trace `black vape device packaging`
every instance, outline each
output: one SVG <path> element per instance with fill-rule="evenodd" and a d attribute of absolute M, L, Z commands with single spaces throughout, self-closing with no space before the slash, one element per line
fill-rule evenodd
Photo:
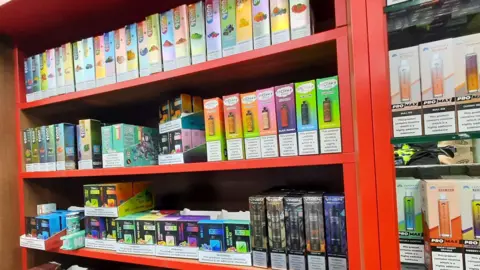
<path fill-rule="evenodd" d="M 253 266 L 267 268 L 269 265 L 268 242 L 267 218 L 266 209 L 266 196 L 262 195 L 257 195 L 249 197 L 249 205 L 251 228 L 251 242 L 253 257 Z"/>
<path fill-rule="evenodd" d="M 157 243 L 156 232 L 155 220 L 147 220 L 137 219 L 136 221 L 135 219 L 136 229 L 136 244 L 154 245 Z"/>
<path fill-rule="evenodd" d="M 343 194 L 324 194 L 324 210 L 325 234 L 328 269 L 335 269 L 344 270 L 348 269 L 347 252 L 347 244 L 346 225 L 345 198 Z"/>
<path fill-rule="evenodd" d="M 323 192 L 309 192 L 303 195 L 304 216 L 307 258 L 308 269 L 326 270 L 326 261 L 325 238 L 323 206 Z"/>
<path fill-rule="evenodd" d="M 287 269 L 287 259 L 286 252 L 287 254 L 286 236 L 284 208 L 284 198 L 285 194 L 281 194 L 270 195 L 266 197 L 267 218 L 268 232 L 268 238 L 269 242 L 268 251 L 269 252 L 272 269 Z"/>
<path fill-rule="evenodd" d="M 105 218 L 106 231 L 107 235 L 107 239 L 115 239 L 116 241 L 116 222 L 115 218 L 107 218 L 109 217 Z"/>
<path fill-rule="evenodd" d="M 303 196 L 300 194 L 288 194 L 284 199 L 286 234 L 287 250 L 289 269 L 306 269 L 306 255 L 305 236 L 303 200 Z"/>
<path fill-rule="evenodd" d="M 166 218 L 160 220 L 156 222 L 157 244 L 157 245 L 170 246 L 177 246 L 178 244 L 178 225 L 177 223 L 178 218 L 179 217 L 170 219 Z"/>

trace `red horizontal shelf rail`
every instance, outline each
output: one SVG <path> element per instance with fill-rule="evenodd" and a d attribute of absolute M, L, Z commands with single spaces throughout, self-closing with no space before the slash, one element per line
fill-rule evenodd
<path fill-rule="evenodd" d="M 25 179 L 50 178 L 90 177 L 107 176 L 142 175 L 175 173 L 215 171 L 237 170 L 271 168 L 293 167 L 340 164 L 355 163 L 355 153 L 342 153 L 340 154 L 329 154 L 310 156 L 288 157 L 265 159 L 215 162 L 209 162 L 182 164 L 152 166 L 125 168 L 98 169 L 86 170 L 75 170 L 48 172 L 23 172 L 20 176 Z"/>
<path fill-rule="evenodd" d="M 182 68 L 170 71 L 157 73 L 152 75 L 110 85 L 95 88 L 83 91 L 66 94 L 28 103 L 24 102 L 20 102 L 17 106 L 21 109 L 28 109 L 45 106 L 51 104 L 59 103 L 94 96 L 111 92 L 120 91 L 135 87 L 173 79 L 179 79 L 183 76 L 214 69 L 232 67 L 236 64 L 268 56 L 272 56 L 286 52 L 292 51 L 319 44 L 334 41 L 341 37 L 347 37 L 347 25 L 334 29 L 318 33 L 308 37 L 283 43 L 252 51 L 203 63 Z"/>

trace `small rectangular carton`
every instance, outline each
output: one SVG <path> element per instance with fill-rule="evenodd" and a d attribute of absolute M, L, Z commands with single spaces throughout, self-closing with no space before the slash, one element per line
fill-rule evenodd
<path fill-rule="evenodd" d="M 279 194 L 277 195 L 270 195 L 266 197 L 267 220 L 268 228 L 269 250 L 271 265 L 272 269 L 287 269 L 287 256 L 286 233 L 284 205 L 284 195 Z"/>
<path fill-rule="evenodd" d="M 257 99 L 256 92 L 251 92 L 249 93 L 241 94 L 242 120 L 244 136 L 245 147 L 245 151 L 246 159 L 254 159 L 261 158 L 261 148 L 259 127 L 258 118 L 258 103 Z"/>
<path fill-rule="evenodd" d="M 102 207 L 118 207 L 129 199 L 133 196 L 133 186 L 131 182 L 125 182 L 121 183 L 102 184 L 104 192 L 102 201 L 103 203 Z"/>
<path fill-rule="evenodd" d="M 192 143 L 191 139 L 192 135 L 192 130 L 188 129 L 181 129 L 173 131 L 172 131 L 168 133 L 169 138 L 169 146 L 168 144 L 169 153 L 173 154 L 176 153 L 180 153 L 185 152 L 191 149 L 192 147 Z"/>
<path fill-rule="evenodd" d="M 168 71 L 176 69 L 176 58 L 175 47 L 174 28 L 173 9 L 165 12 L 160 15 L 158 15 L 160 20 L 159 29 L 161 29 L 160 33 L 161 37 L 161 43 L 160 43 L 162 51 L 163 63 L 164 67 L 164 71 Z"/>
<path fill-rule="evenodd" d="M 96 184 L 92 184 L 88 185 L 84 185 L 83 187 L 84 195 L 84 205 L 87 207 L 102 207 L 104 203 L 104 199 L 105 193 L 104 189 L 105 189 L 102 185 Z"/>
<path fill-rule="evenodd" d="M 390 86 L 392 110 L 394 137 L 421 136 L 423 134 L 422 111 L 422 95 L 420 79 L 420 72 L 419 53 L 418 46 L 389 51 L 390 79 Z"/>
<path fill-rule="evenodd" d="M 275 107 L 276 103 L 275 100 L 274 87 L 256 91 L 258 104 L 258 116 L 259 128 L 261 143 L 261 150 L 262 158 L 271 158 L 279 156 L 278 143 L 278 137 L 276 109 Z"/>
<path fill-rule="evenodd" d="M 49 97 L 54 96 L 56 96 L 56 91 L 57 87 L 56 82 L 56 68 L 55 63 L 56 65 L 55 54 L 55 50 L 53 47 L 52 49 L 48 49 L 46 52 L 47 56 L 47 76 Z"/>
<path fill-rule="evenodd" d="M 192 99 L 193 114 L 194 113 L 195 113 L 203 111 L 203 101 L 202 97 L 197 96 L 193 96 Z"/>
<path fill-rule="evenodd" d="M 62 46 L 62 51 L 61 49 L 62 54 L 64 75 L 64 85 L 65 93 L 70 93 L 75 92 L 75 76 L 74 78 L 75 70 L 74 65 L 73 54 L 72 43 L 67 43 L 63 45 Z"/>
<path fill-rule="evenodd" d="M 265 201 L 266 195 L 256 195 L 249 197 L 249 207 L 251 226 L 251 246 L 253 253 L 253 266 L 267 268 L 269 264 L 269 259 L 267 255 L 268 247 L 268 239 L 266 207 Z"/>
<path fill-rule="evenodd" d="M 223 221 L 225 232 L 225 251 L 229 252 L 240 253 L 250 253 L 251 251 L 250 225 L 250 221 L 246 220 L 225 220 Z"/>
<path fill-rule="evenodd" d="M 116 229 L 117 243 L 126 244 L 135 244 L 136 242 L 136 227 L 135 225 L 136 215 L 130 215 L 130 216 L 119 218 L 116 219 Z"/>
<path fill-rule="evenodd" d="M 432 42 L 419 45 L 420 59 L 420 66 L 422 97 L 422 101 L 424 128 L 424 135 L 447 134 L 456 132 L 455 101 L 455 82 L 454 49 L 452 38 L 443 40 Z"/>
<path fill-rule="evenodd" d="M 65 123 L 55 124 L 56 150 L 56 167 L 57 171 L 64 170 L 76 170 L 76 158 L 77 156 L 75 144 L 75 125 Z"/>
<path fill-rule="evenodd" d="M 174 38 L 175 44 L 176 66 L 178 68 L 180 68 L 191 65 L 190 37 L 187 9 L 187 5 L 182 5 L 173 9 L 173 18 Z"/>
<path fill-rule="evenodd" d="M 33 101 L 33 97 L 32 86 L 33 82 L 32 65 L 32 59 L 29 57 L 24 59 L 24 71 L 26 94 L 26 101 L 29 102 Z"/>
<path fill-rule="evenodd" d="M 37 130 L 38 128 L 31 128 L 31 138 L 32 142 L 31 146 L 32 150 L 32 171 L 35 172 L 40 171 L 40 159 L 39 148 L 39 144 L 38 140 L 39 134 Z"/>
<path fill-rule="evenodd" d="M 480 117 L 477 113 L 480 107 L 480 96 L 479 91 L 480 87 L 478 61 L 478 55 L 480 52 L 480 34 L 473 34 L 475 35 L 462 36 L 454 39 L 455 79 L 456 107 L 457 111 L 458 132 L 465 132 L 480 131 Z"/>
<path fill-rule="evenodd" d="M 200 233 L 199 246 L 201 251 L 223 252 L 226 251 L 225 231 L 224 220 L 201 220 L 198 222 L 200 229 Z"/>
<path fill-rule="evenodd" d="M 462 230 L 462 236 L 464 247 L 464 259 L 466 267 L 465 269 L 474 269 L 478 263 L 478 254 L 480 251 L 480 245 L 478 240 L 480 239 L 480 198 L 480 179 L 469 179 L 467 180 L 459 180 L 458 184 L 460 187 L 460 202 Z"/>
<path fill-rule="evenodd" d="M 83 90 L 91 89 L 96 87 L 95 80 L 95 59 L 94 44 L 93 37 L 91 37 L 83 40 L 83 49 L 84 73 L 85 89 Z"/>
<path fill-rule="evenodd" d="M 162 52 L 166 49 L 162 47 L 162 43 L 160 35 L 160 14 L 156 13 L 146 17 L 147 27 L 148 56 L 149 60 L 150 72 L 151 74 L 155 73 L 162 72 L 163 67 L 162 66 Z M 168 61 L 167 59 L 163 59 L 166 64 Z M 173 41 L 171 44 L 173 45 Z"/>
<path fill-rule="evenodd" d="M 326 270 L 326 247 L 325 240 L 324 217 L 323 196 L 323 192 L 309 192 L 303 195 L 303 201 L 305 225 L 305 229 L 307 260 L 308 269 L 313 269 Z"/>
<path fill-rule="evenodd" d="M 236 53 L 241 53 L 253 50 L 253 37 L 252 14 L 252 0 L 237 0 L 236 7 L 236 27 L 237 31 L 236 40 Z"/>
<path fill-rule="evenodd" d="M 160 134 L 160 147 L 159 149 L 160 153 L 158 154 L 162 155 L 165 155 L 170 154 L 169 134 L 170 133 L 162 133 L 164 134 Z"/>
<path fill-rule="evenodd" d="M 205 0 L 206 20 L 206 32 L 207 54 L 207 60 L 209 61 L 221 58 L 222 56 L 222 43 L 220 11 L 220 0 Z"/>
<path fill-rule="evenodd" d="M 48 149 L 46 138 L 46 130 L 47 130 L 46 126 L 42 126 L 37 128 L 36 127 L 39 152 L 40 160 L 40 171 L 48 171 L 48 170 L 47 147 Z"/>
<path fill-rule="evenodd" d="M 148 51 L 147 30 L 147 24 L 145 20 L 138 23 L 137 24 L 137 31 L 138 47 L 139 57 L 138 55 L 139 69 L 140 77 L 142 77 L 150 75 L 150 69 Z"/>
<path fill-rule="evenodd" d="M 335 76 L 316 80 L 317 90 L 318 121 L 320 141 L 320 153 L 338 153 L 342 152 L 341 123 L 340 105 L 338 83 L 338 76 Z"/>
<path fill-rule="evenodd" d="M 406 179 L 396 178 L 396 188 L 398 223 L 400 242 L 400 258 L 402 263 L 407 263 L 424 264 L 424 252 L 423 229 L 422 211 L 421 188 L 421 180 L 417 179 Z"/>
<path fill-rule="evenodd" d="M 87 119 L 85 120 L 80 120 L 79 122 L 80 142 L 79 140 L 80 148 L 80 158 L 78 162 L 78 169 L 85 169 L 102 168 L 101 129 L 101 124 L 99 121 L 91 119 Z"/>
<path fill-rule="evenodd" d="M 37 222 L 36 217 L 25 217 L 25 236 L 35 238 L 37 238 Z"/>
<path fill-rule="evenodd" d="M 312 30 L 310 14 L 311 13 L 309 0 L 290 0 L 290 17 L 291 39 L 293 40 L 312 35 Z"/>
<path fill-rule="evenodd" d="M 156 223 L 161 217 L 160 215 L 151 214 L 147 214 L 140 217 L 135 220 L 136 232 L 136 244 L 143 245 L 153 245 L 157 244 Z"/>
<path fill-rule="evenodd" d="M 120 82 L 128 80 L 127 56 L 126 33 L 125 28 L 127 27 L 123 27 L 118 29 L 114 31 L 115 41 L 115 50 L 116 68 L 116 72 L 117 82 Z"/>
<path fill-rule="evenodd" d="M 236 21 L 236 0 L 221 0 L 220 3 L 221 30 L 222 36 L 221 41 L 222 39 L 222 51 L 223 57 L 227 57 L 236 53 L 237 28 Z"/>
<path fill-rule="evenodd" d="M 286 230 L 287 250 L 289 269 L 297 268 L 304 269 L 306 268 L 306 254 L 305 231 L 305 222 L 303 202 L 303 195 L 299 194 L 292 194 L 284 197 L 285 211 L 285 222 Z"/>
<path fill-rule="evenodd" d="M 106 217 L 105 219 L 106 231 L 106 239 L 110 240 L 111 239 L 116 240 L 116 219 L 114 218 L 110 218 Z"/>
<path fill-rule="evenodd" d="M 205 12 L 203 1 L 196 2 L 198 3 L 188 5 L 188 11 L 190 31 L 190 36 L 192 59 L 192 64 L 196 64 L 201 63 L 206 61 L 206 51 L 205 28 L 205 19 L 204 10 Z"/>
<path fill-rule="evenodd" d="M 47 58 L 47 52 L 43 52 L 41 55 L 40 64 L 41 85 L 41 99 L 44 99 L 49 97 L 48 77 Z"/>
<path fill-rule="evenodd" d="M 328 267 L 328 269 L 348 269 L 348 260 L 346 224 L 345 203 L 345 199 L 344 195 L 325 194 L 324 197 L 324 207 L 325 227 Z"/>
<path fill-rule="evenodd" d="M 104 48 L 105 70 L 105 76 L 104 85 L 112 84 L 116 82 L 116 63 L 115 58 L 116 60 L 115 53 L 115 36 L 114 31 L 109 31 L 111 32 L 104 33 Z"/>
<path fill-rule="evenodd" d="M 317 108 L 316 87 L 315 80 L 310 81 L 295 83 L 295 91 L 297 123 L 298 137 L 299 155 L 306 155 L 319 154 L 318 133 Z"/>
<path fill-rule="evenodd" d="M 206 142 L 205 130 L 194 130 L 196 129 L 192 130 L 192 148 L 196 148 L 198 146 L 205 144 Z"/>
<path fill-rule="evenodd" d="M 32 72 L 33 82 L 32 86 L 33 100 L 38 100 L 42 99 L 41 84 L 41 72 L 40 74 L 41 69 L 40 68 L 41 58 L 40 54 L 38 54 L 31 57 L 32 59 Z"/>
<path fill-rule="evenodd" d="M 228 160 L 241 160 L 245 158 L 244 148 L 243 133 L 242 112 L 241 107 L 240 94 L 233 94 L 235 95 L 223 96 L 224 111 L 225 127 L 225 134 L 227 146 L 227 150 Z"/>
<path fill-rule="evenodd" d="M 105 85 L 106 72 L 105 59 L 105 45 L 104 34 L 97 36 L 94 38 L 95 58 L 95 69 L 96 77 L 95 75 L 96 84 L 97 88 Z"/>
<path fill-rule="evenodd" d="M 440 179 L 436 180 L 422 180 L 421 185 L 424 238 L 425 242 L 425 264 L 429 270 L 440 268 L 449 268 L 452 263 L 459 265 L 458 269 L 462 269 L 463 262 L 462 249 L 462 228 L 460 198 L 461 194 L 460 187 L 457 180 Z"/>
<path fill-rule="evenodd" d="M 73 43 L 73 55 L 74 69 L 75 87 L 76 91 L 81 91 L 85 89 L 84 64 L 84 60 L 83 45 L 82 40 Z"/>
<path fill-rule="evenodd" d="M 139 67 L 138 60 L 139 62 L 138 50 L 137 31 L 137 27 L 136 23 L 125 26 L 126 47 L 127 65 L 127 76 L 126 80 L 134 79 L 139 77 Z"/>
<path fill-rule="evenodd" d="M 37 215 L 42 215 L 52 213 L 57 211 L 56 203 L 46 203 L 48 204 L 43 204 L 37 205 Z"/>
<path fill-rule="evenodd" d="M 56 142 L 55 125 L 48 125 L 50 126 L 46 126 L 45 137 L 45 139 L 47 147 L 47 171 L 56 171 Z"/>
<path fill-rule="evenodd" d="M 56 81 L 57 88 L 56 91 L 56 95 L 60 95 L 65 94 L 65 77 L 64 62 L 63 58 L 64 54 L 62 51 L 63 49 L 62 47 L 59 47 L 55 48 L 55 61 Z"/>
<path fill-rule="evenodd" d="M 32 150 L 32 135 L 33 129 L 31 128 L 27 128 L 29 129 L 25 129 L 22 131 L 23 141 L 23 152 L 25 168 L 25 172 L 33 172 Z"/>
<path fill-rule="evenodd" d="M 288 84 L 286 85 L 276 86 L 275 89 L 276 114 L 277 118 L 277 124 L 279 136 L 280 156 L 284 157 L 287 156 L 298 156 L 297 126 L 296 119 L 296 109 L 294 85 L 292 84 Z"/>
<path fill-rule="evenodd" d="M 270 17 L 269 0 L 254 0 L 252 10 L 253 21 L 252 19 L 253 27 L 253 37 L 254 49 L 258 49 L 272 45 L 271 44 Z"/>
<path fill-rule="evenodd" d="M 49 238 L 60 231 L 61 229 L 61 224 L 59 216 L 55 214 L 50 214 L 46 215 L 36 216 L 37 232 L 37 238 L 40 239 L 45 240 Z"/>
<path fill-rule="evenodd" d="M 172 103 L 168 100 L 167 100 L 160 106 L 159 110 L 160 124 L 166 123 L 166 122 L 170 121 L 171 107 L 170 103 Z"/>
<path fill-rule="evenodd" d="M 179 216 L 164 216 L 156 221 L 156 237 L 157 241 L 156 244 L 162 246 L 171 246 L 171 247 L 179 245 L 179 240 L 178 238 L 179 234 L 179 230 L 177 222 L 181 217 Z"/>
<path fill-rule="evenodd" d="M 287 0 L 270 0 L 270 10 L 271 26 L 272 44 L 274 45 L 280 43 L 286 42 L 290 40 L 290 22 L 289 1 Z"/>
<path fill-rule="evenodd" d="M 198 244 L 200 240 L 200 227 L 198 223 L 202 220 L 210 220 L 210 216 L 183 216 L 177 221 L 179 234 L 178 237 L 178 242 L 180 246 L 186 246 L 194 248 L 198 248 L 199 246 Z"/>
<path fill-rule="evenodd" d="M 102 240 L 107 239 L 106 220 L 106 218 L 102 217 L 85 217 L 85 238 L 90 239 L 98 239 Z"/>
<path fill-rule="evenodd" d="M 222 99 L 218 98 L 213 98 L 204 100 L 205 134 L 207 145 L 207 161 L 219 161 L 226 160 L 226 145 L 224 129 L 224 120 L 223 103 Z"/>
<path fill-rule="evenodd" d="M 190 95 L 186 94 L 179 94 L 181 95 L 175 97 L 171 103 L 172 105 L 170 112 L 170 120 L 175 120 L 181 118 L 184 113 L 192 113 L 192 99 Z"/>

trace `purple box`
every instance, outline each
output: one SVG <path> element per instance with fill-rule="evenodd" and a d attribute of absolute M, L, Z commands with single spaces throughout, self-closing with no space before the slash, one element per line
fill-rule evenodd
<path fill-rule="evenodd" d="M 329 269 L 337 269 L 338 265 L 348 265 L 347 260 L 347 245 L 345 204 L 345 199 L 344 195 L 324 195 L 325 236 L 326 235 L 327 256 L 337 258 L 334 260 L 328 260 L 329 264 Z"/>
<path fill-rule="evenodd" d="M 85 217 L 85 228 L 86 236 L 84 237 L 91 239 L 106 239 L 107 234 L 106 229 L 106 221 L 104 217 Z"/>
<path fill-rule="evenodd" d="M 296 110 L 295 99 L 294 84 L 286 84 L 288 85 L 275 86 L 275 93 L 276 113 L 278 130 L 279 136 L 280 156 L 284 157 L 287 156 L 297 156 L 298 154 L 297 132 L 296 117 Z"/>
<path fill-rule="evenodd" d="M 210 216 L 182 216 L 178 221 L 178 246 L 198 247 L 199 237 L 199 228 L 198 221 L 203 220 L 210 220 Z"/>

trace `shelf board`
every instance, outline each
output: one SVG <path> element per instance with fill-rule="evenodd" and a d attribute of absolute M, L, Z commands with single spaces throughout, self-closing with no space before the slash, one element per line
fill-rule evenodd
<path fill-rule="evenodd" d="M 397 138 L 392 138 L 391 141 L 392 144 L 401 144 L 422 143 L 430 143 L 442 141 L 455 140 L 460 140 L 473 139 L 480 138 L 480 132 L 472 132 L 470 133 L 447 134 L 436 135 L 416 136 Z"/>
<path fill-rule="evenodd" d="M 213 171 L 256 169 L 309 166 L 343 164 L 355 162 L 355 157 L 353 153 L 342 153 L 340 154 L 326 154 L 310 156 L 287 157 L 264 159 L 216 162 L 210 162 L 183 164 L 167 165 L 150 166 L 127 168 L 96 169 L 90 170 L 75 170 L 48 172 L 24 172 L 20 174 L 23 179 L 56 178 L 87 177 L 109 176 L 132 175 L 146 175 L 176 173 Z"/>

